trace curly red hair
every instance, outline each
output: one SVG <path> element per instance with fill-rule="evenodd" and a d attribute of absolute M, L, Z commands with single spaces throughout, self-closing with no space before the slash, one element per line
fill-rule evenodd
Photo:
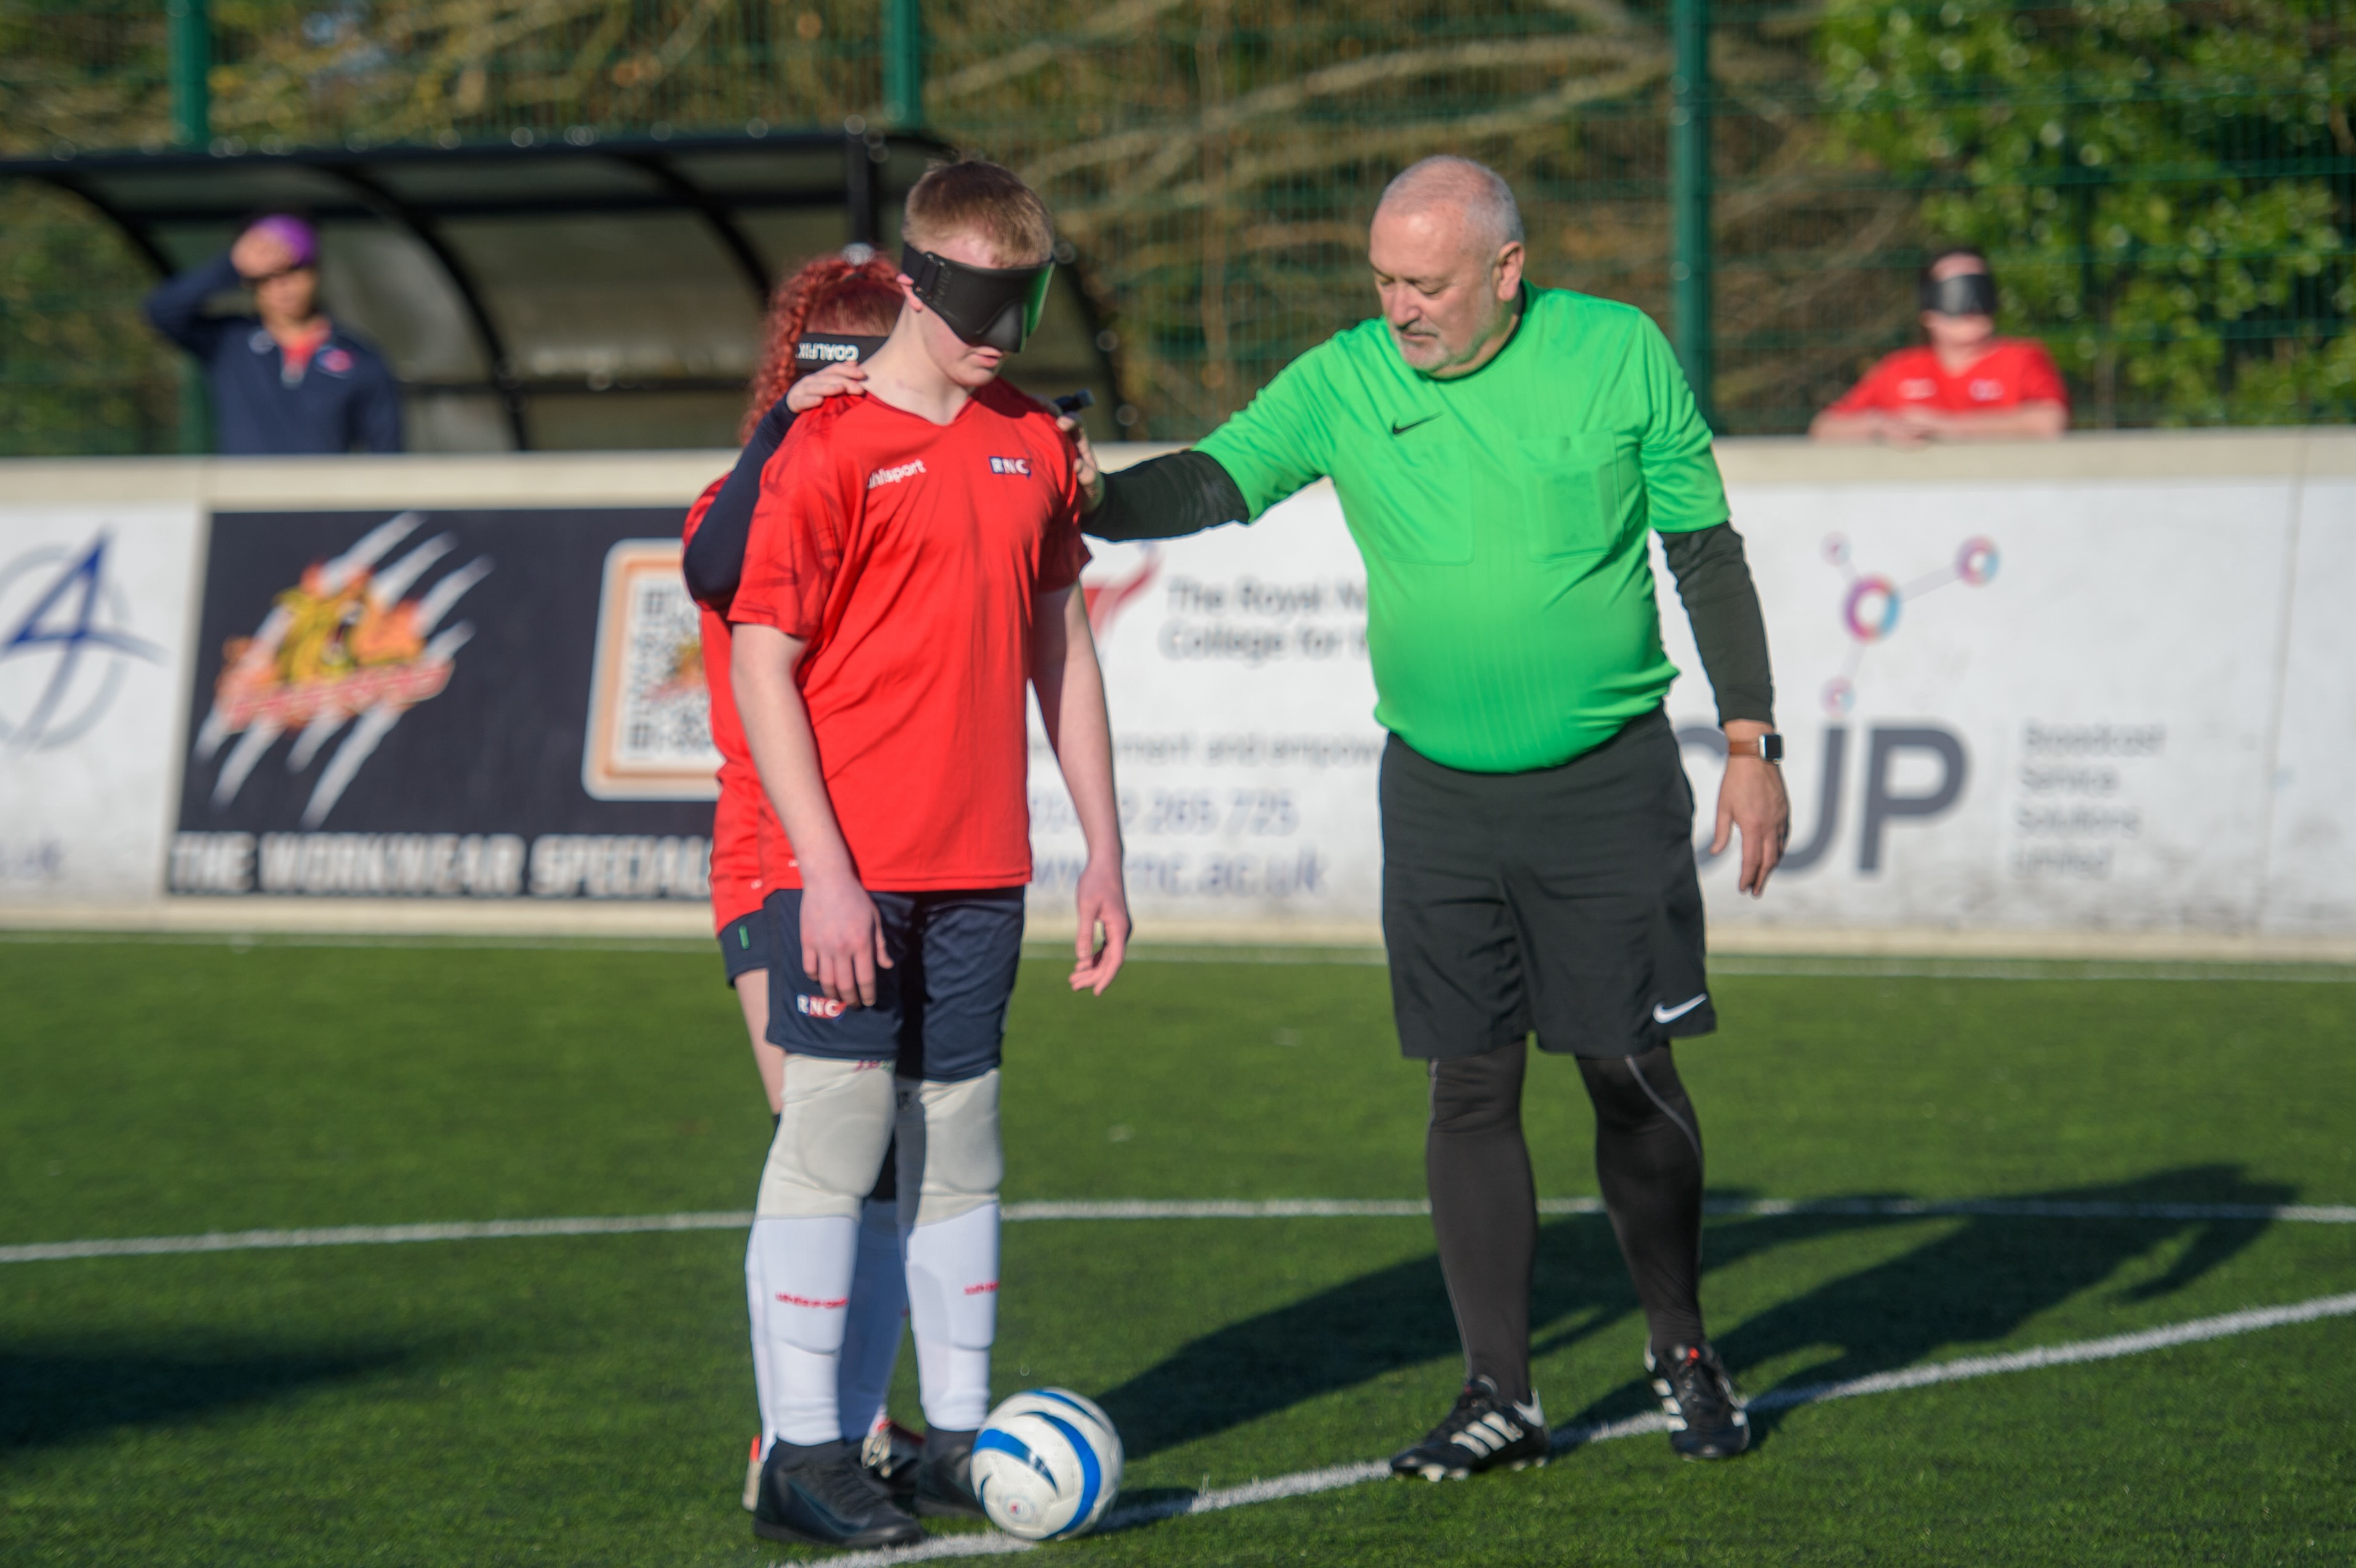
<path fill-rule="evenodd" d="M 883 336 L 893 330 L 903 301 L 897 265 L 879 255 L 856 263 L 840 255 L 826 255 L 812 261 L 779 283 L 766 317 L 762 356 L 751 381 L 749 404 L 739 429 L 739 443 L 747 440 L 762 416 L 808 368 L 795 357 L 804 332 L 812 330 L 855 336 Z"/>

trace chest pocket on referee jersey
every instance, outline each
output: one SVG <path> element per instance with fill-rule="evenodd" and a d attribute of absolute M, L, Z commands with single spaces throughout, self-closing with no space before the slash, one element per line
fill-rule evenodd
<path fill-rule="evenodd" d="M 1610 432 L 1570 435 L 1523 436 L 1518 440 L 1520 468 L 1515 477 L 1530 551 L 1539 560 L 1557 561 L 1607 553 L 1620 542 L 1631 514 L 1642 509 L 1642 478 L 1634 446 Z"/>

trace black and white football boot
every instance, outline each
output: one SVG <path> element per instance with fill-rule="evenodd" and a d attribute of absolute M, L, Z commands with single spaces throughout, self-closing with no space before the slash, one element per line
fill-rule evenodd
<path fill-rule="evenodd" d="M 780 1441 L 772 1444 L 764 1464 L 753 1527 L 755 1536 L 765 1540 L 840 1548 L 877 1548 L 909 1544 L 923 1539 L 922 1526 L 893 1502 L 887 1491 L 861 1466 L 857 1445 L 839 1441 L 802 1446 Z"/>
<path fill-rule="evenodd" d="M 1520 1405 L 1503 1397 L 1493 1380 L 1484 1375 L 1467 1382 L 1448 1416 L 1419 1443 L 1395 1456 L 1389 1463 L 1394 1476 L 1420 1476 L 1429 1480 L 1458 1479 L 1502 1466 L 1517 1470 L 1546 1464 L 1549 1455 L 1549 1436 L 1537 1399 Z"/>
<path fill-rule="evenodd" d="M 1686 1459 L 1719 1459 L 1735 1456 L 1748 1449 L 1751 1435 L 1743 1397 L 1738 1392 L 1714 1348 L 1704 1344 L 1674 1346 L 1665 1359 L 1656 1359 L 1648 1346 L 1644 1360 L 1653 1389 L 1668 1418 L 1672 1448 Z"/>
<path fill-rule="evenodd" d="M 970 1459 L 978 1430 L 955 1431 L 932 1427 L 926 1433 L 915 1483 L 913 1512 L 921 1517 L 978 1519 L 988 1517 L 972 1490 Z"/>
<path fill-rule="evenodd" d="M 921 1467 L 926 1438 L 885 1416 L 880 1416 L 861 1445 L 860 1460 L 870 1475 L 885 1487 L 895 1502 L 905 1510 L 911 1508 Z"/>

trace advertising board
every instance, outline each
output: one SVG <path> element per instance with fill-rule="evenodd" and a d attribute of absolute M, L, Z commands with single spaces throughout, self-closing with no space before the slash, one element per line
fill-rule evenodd
<path fill-rule="evenodd" d="M 2356 587 L 2356 485 L 2308 485 L 2284 475 L 2085 481 L 1730 485 L 1771 633 L 1794 820 L 1789 856 L 1764 901 L 1733 896 L 1734 859 L 1707 854 L 1723 752 L 1711 697 L 1669 574 L 1658 571 L 1665 643 L 1683 673 L 1667 699 L 1695 788 L 1704 890 L 1720 927 L 2347 931 L 2356 926 L 2356 846 L 2334 792 L 2356 732 L 2356 633 L 2339 606 Z M 1371 923 L 1378 917 L 1380 851 L 1373 789 L 1381 742 L 1365 649 L 1364 569 L 1330 486 L 1318 485 L 1250 526 L 1151 546 L 1100 546 L 1087 578 L 1118 740 L 1133 908 L 1149 929 L 1254 922 Z M 1034 735 L 1035 912 L 1060 912 L 1083 852 L 1051 755 Z"/>
<path fill-rule="evenodd" d="M 177 710 L 187 683 L 190 598 L 200 539 L 198 510 L 191 505 L 0 507 L 0 903 L 54 903 L 83 899 L 148 900 L 158 895 L 173 781 Z"/>
<path fill-rule="evenodd" d="M 535 904 L 560 923 L 645 910 L 675 926 L 705 897 L 713 767 L 694 613 L 677 575 L 680 504 L 719 459 L 691 455 L 315 463 L 16 464 L 0 522 L 0 905 L 20 922 L 109 907 L 304 909 L 325 898 L 402 901 L 406 929 L 445 917 L 473 930 Z M 2356 938 L 2356 837 L 2343 806 L 2356 716 L 2356 439 L 2308 432 L 2090 438 L 1990 454 L 1847 453 L 1780 443 L 1726 443 L 1720 457 L 1768 618 L 1794 815 L 1790 856 L 1763 901 L 1732 897 L 1732 861 L 1705 853 L 1720 762 L 1712 705 L 1672 582 L 1659 576 L 1665 644 L 1685 672 L 1667 699 L 1697 794 L 1703 883 L 1719 933 L 2097 932 Z M 1377 920 L 1381 869 L 1363 564 L 1329 485 L 1314 485 L 1248 527 L 1155 545 L 1098 546 L 1083 582 L 1115 721 L 1130 898 L 1147 936 L 1215 933 L 1310 942 L 1365 936 Z M 1051 752 L 1034 722 L 1032 780 L 1037 940 L 1063 940 L 1084 848 Z"/>
<path fill-rule="evenodd" d="M 678 576 L 680 510 L 664 507 L 368 512 L 221 512 L 213 516 L 168 889 L 180 895 L 702 900 L 707 894 L 712 768 L 695 617 Z"/>

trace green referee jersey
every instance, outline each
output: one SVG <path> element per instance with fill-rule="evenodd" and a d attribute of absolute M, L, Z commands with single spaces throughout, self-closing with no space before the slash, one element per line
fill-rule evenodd
<path fill-rule="evenodd" d="M 1627 720 L 1658 706 L 1677 672 L 1663 650 L 1645 530 L 1688 531 L 1727 522 L 1729 512 L 1708 429 L 1666 340 L 1634 307 L 1560 290 L 1529 290 L 1516 333 L 1489 363 L 1465 378 L 1432 379 L 1405 364 L 1381 318 L 1361 323 L 1299 357 L 1238 413 L 1198 445 L 1233 477 L 1253 517 L 1322 476 L 1331 476 L 1368 571 L 1369 647 L 1381 723 L 1423 755 L 1460 770 L 1503 773 L 1560 764 L 1612 737 Z"/>

